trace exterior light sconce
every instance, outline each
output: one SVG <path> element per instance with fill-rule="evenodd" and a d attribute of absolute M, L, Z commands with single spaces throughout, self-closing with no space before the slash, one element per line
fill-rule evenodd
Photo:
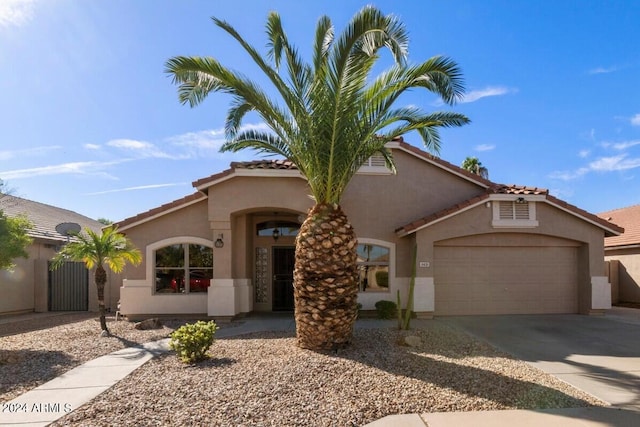
<path fill-rule="evenodd" d="M 526 203 L 526 200 L 522 197 L 518 197 L 520 198 L 517 198 L 515 202 L 518 204 L 522 204 Z"/>
<path fill-rule="evenodd" d="M 223 238 L 223 234 L 219 234 L 218 237 L 214 243 L 214 246 L 217 248 L 222 248 L 224 245 Z"/>
<path fill-rule="evenodd" d="M 277 241 L 280 236 L 280 233 L 279 228 L 274 228 L 273 235 L 272 233 L 274 241 Z"/>

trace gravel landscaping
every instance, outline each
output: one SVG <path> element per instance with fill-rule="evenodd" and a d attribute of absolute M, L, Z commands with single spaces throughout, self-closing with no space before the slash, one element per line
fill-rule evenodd
<path fill-rule="evenodd" d="M 550 408 L 600 405 L 604 403 L 459 331 L 434 320 L 421 323 L 421 328 L 407 333 L 394 329 L 357 329 L 352 347 L 338 352 L 317 353 L 297 348 L 293 333 L 259 333 L 217 340 L 211 348 L 212 359 L 195 365 L 184 365 L 171 353 L 155 358 L 94 400 L 61 419 L 52 425 L 188 425 L 246 426 L 359 426 L 391 414 L 526 408 Z M 166 322 L 162 330 L 138 331 L 128 322 L 109 322 L 110 330 L 118 337 L 98 338 L 98 321 L 86 318 L 47 329 L 0 337 L 0 348 L 4 354 L 20 355 L 19 359 L 0 365 L 0 400 L 6 401 L 89 359 L 132 344 L 166 337 L 181 321 Z M 406 334 L 418 336 L 421 341 L 415 348 L 401 345 Z"/>

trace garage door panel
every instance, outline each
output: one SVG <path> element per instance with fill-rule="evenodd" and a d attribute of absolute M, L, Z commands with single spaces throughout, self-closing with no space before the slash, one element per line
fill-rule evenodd
<path fill-rule="evenodd" d="M 435 307 L 435 315 L 496 314 L 573 313 L 577 312 L 577 249 L 573 247 L 490 247 L 436 246 L 434 259 Z"/>

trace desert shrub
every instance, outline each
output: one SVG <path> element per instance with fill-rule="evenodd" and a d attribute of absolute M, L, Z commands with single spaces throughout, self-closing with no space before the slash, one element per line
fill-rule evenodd
<path fill-rule="evenodd" d="M 397 308 L 397 304 L 394 302 L 386 300 L 380 300 L 375 303 L 375 307 L 378 315 L 378 318 L 383 319 L 390 319 L 395 317 Z"/>
<path fill-rule="evenodd" d="M 389 273 L 386 271 L 377 271 L 375 274 L 376 282 L 378 286 L 387 288 L 389 285 Z"/>
<path fill-rule="evenodd" d="M 207 351 L 214 341 L 214 337 L 215 333 L 218 328 L 214 321 L 207 322 L 203 321 L 198 321 L 194 324 L 186 324 L 177 329 L 170 335 L 171 339 L 169 343 L 169 347 L 176 352 L 181 361 L 185 363 L 194 363 L 209 358 Z"/>

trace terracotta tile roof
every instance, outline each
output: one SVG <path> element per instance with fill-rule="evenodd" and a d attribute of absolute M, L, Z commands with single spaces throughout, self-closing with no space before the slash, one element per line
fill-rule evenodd
<path fill-rule="evenodd" d="M 208 177 L 202 178 L 193 182 L 192 185 L 196 188 L 215 182 L 224 177 L 232 174 L 236 169 L 261 170 L 298 170 L 297 166 L 292 162 L 287 160 L 255 160 L 257 161 L 237 162 L 233 162 L 230 164 L 230 168 L 218 173 L 212 175 Z"/>
<path fill-rule="evenodd" d="M 546 189 L 535 187 L 522 186 L 511 184 L 513 185 L 493 184 L 490 191 L 495 194 L 504 194 L 527 195 L 548 195 L 549 191 Z"/>
<path fill-rule="evenodd" d="M 609 248 L 632 245 L 640 245 L 640 204 L 628 207 L 614 210 L 598 214 L 599 217 L 624 227 L 624 233 L 619 236 L 614 236 L 605 238 L 605 248 Z"/>
<path fill-rule="evenodd" d="M 58 224 L 63 223 L 78 223 L 83 229 L 88 227 L 94 231 L 99 232 L 104 225 L 93 219 L 69 210 L 9 195 L 4 195 L 0 194 L 0 210 L 4 212 L 6 216 L 11 217 L 22 215 L 26 216 L 32 223 L 33 227 L 28 233 L 32 238 L 58 242 L 67 242 L 67 236 L 61 234 L 55 229 Z"/>
<path fill-rule="evenodd" d="M 143 220 L 148 219 L 156 215 L 168 212 L 175 209 L 185 206 L 202 199 L 207 199 L 206 195 L 200 192 L 197 192 L 190 195 L 173 201 L 147 211 L 125 219 L 119 222 L 115 223 L 119 229 L 127 228 L 126 227 Z"/>
<path fill-rule="evenodd" d="M 282 170 L 298 170 L 297 166 L 292 162 L 288 160 L 255 160 L 257 161 L 239 162 L 231 162 L 231 169 L 259 169 Z"/>

